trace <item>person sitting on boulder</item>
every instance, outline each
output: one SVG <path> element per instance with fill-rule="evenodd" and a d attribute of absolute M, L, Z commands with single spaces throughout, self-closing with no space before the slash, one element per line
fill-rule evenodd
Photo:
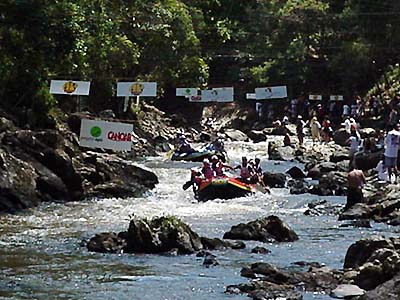
<path fill-rule="evenodd" d="M 214 176 L 214 172 L 212 168 L 209 160 L 208 159 L 204 159 L 203 162 L 203 166 L 201 170 L 202 173 L 207 180 L 211 180 Z"/>
<path fill-rule="evenodd" d="M 242 161 L 241 165 L 236 166 L 234 169 L 240 169 L 240 178 L 237 178 L 244 183 L 250 183 L 251 179 L 252 178 L 254 174 L 254 170 L 253 169 L 248 163 L 247 157 L 242 157 Z"/>
<path fill-rule="evenodd" d="M 213 155 L 211 158 L 211 167 L 215 173 L 215 175 L 219 177 L 224 176 L 224 168 L 230 169 L 233 170 L 233 167 L 230 166 L 223 163 L 221 159 L 216 155 Z"/>

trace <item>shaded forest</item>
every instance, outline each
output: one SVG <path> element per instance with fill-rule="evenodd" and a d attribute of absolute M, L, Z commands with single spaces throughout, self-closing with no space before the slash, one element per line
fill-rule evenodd
<path fill-rule="evenodd" d="M 89 106 L 93 112 L 108 108 L 115 102 L 115 84 L 118 80 L 139 81 L 157 81 L 159 98 L 172 102 L 175 98 L 175 87 L 191 86 L 196 87 L 233 86 L 239 98 L 256 87 L 265 85 L 284 84 L 288 86 L 290 97 L 303 93 L 326 94 L 343 94 L 349 97 L 354 94 L 385 93 L 391 96 L 400 91 L 399 77 L 400 35 L 400 2 L 395 0 L 376 1 L 372 0 L 296 0 L 228 0 L 74 0 L 3 0 L 0 5 L 0 96 L 2 108 L 7 111 L 20 113 L 29 109 L 37 115 L 45 116 L 60 104 L 48 91 L 50 79 L 69 79 L 90 80 L 92 84 Z"/>

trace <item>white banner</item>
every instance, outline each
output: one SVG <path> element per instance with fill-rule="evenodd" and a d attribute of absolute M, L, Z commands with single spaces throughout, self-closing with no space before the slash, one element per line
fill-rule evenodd
<path fill-rule="evenodd" d="M 246 93 L 246 99 L 256 100 L 254 99 L 256 99 L 256 94 L 254 93 Z"/>
<path fill-rule="evenodd" d="M 176 88 L 176 96 L 186 97 L 188 98 L 192 96 L 197 96 L 198 94 L 198 88 Z"/>
<path fill-rule="evenodd" d="M 90 87 L 90 82 L 88 81 L 78 81 L 58 80 L 51 80 L 50 87 L 50 93 L 53 94 L 75 95 L 89 95 Z"/>
<path fill-rule="evenodd" d="M 313 100 L 320 101 L 322 100 L 322 95 L 309 95 L 309 100 Z"/>
<path fill-rule="evenodd" d="M 288 98 L 287 97 L 287 87 L 285 86 L 275 86 L 273 87 L 269 87 L 257 88 L 255 89 L 256 97 L 257 100 L 272 99 Z"/>
<path fill-rule="evenodd" d="M 211 90 L 202 90 L 201 92 L 202 100 L 206 102 L 233 102 L 234 100 L 234 88 L 232 87 L 223 87 L 221 88 L 214 88 Z"/>
<path fill-rule="evenodd" d="M 131 151 L 131 143 L 133 127 L 133 124 L 128 124 L 122 123 L 101 121 L 86 119 L 81 119 L 80 142 L 80 146 L 84 147 L 95 148 L 100 148 L 109 149 L 117 151 Z"/>
<path fill-rule="evenodd" d="M 148 97 L 156 97 L 157 93 L 157 83 L 155 82 L 118 82 L 117 85 L 117 97 L 133 96 Z"/>
<path fill-rule="evenodd" d="M 331 101 L 343 101 L 344 99 L 343 95 L 331 95 L 330 98 Z"/>

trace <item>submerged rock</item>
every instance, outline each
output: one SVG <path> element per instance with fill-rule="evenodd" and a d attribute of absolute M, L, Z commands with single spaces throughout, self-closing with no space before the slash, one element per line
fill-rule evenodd
<path fill-rule="evenodd" d="M 101 234 L 96 234 L 95 237 L 91 238 L 87 244 L 87 249 L 92 252 L 109 253 L 117 253 L 121 252 L 125 248 L 127 244 L 125 239 L 120 237 L 115 233 L 99 233 Z"/>
<path fill-rule="evenodd" d="M 246 224 L 242 223 L 236 226 L 232 226 L 231 230 L 225 233 L 223 238 L 226 239 L 249 240 L 253 240 L 265 242 L 292 242 L 298 240 L 297 234 L 284 222 L 276 216 L 271 216 L 253 221 Z"/>

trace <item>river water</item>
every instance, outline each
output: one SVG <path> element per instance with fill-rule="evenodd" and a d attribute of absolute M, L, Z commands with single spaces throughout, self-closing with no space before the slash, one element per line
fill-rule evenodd
<path fill-rule="evenodd" d="M 165 161 L 161 156 L 143 160 L 143 165 L 150 168 L 158 175 L 160 183 L 157 187 L 142 198 L 110 199 L 100 199 L 62 204 L 45 204 L 15 215 L 0 215 L 0 299 L 120 299 L 171 300 L 248 299 L 246 295 L 229 295 L 224 293 L 226 285 L 246 283 L 247 279 L 240 276 L 241 268 L 251 263 L 263 261 L 287 268 L 293 267 L 293 263 L 298 261 L 319 262 L 333 268 L 342 268 L 347 248 L 355 241 L 375 234 L 388 236 L 398 234 L 395 227 L 374 223 L 372 229 L 339 228 L 340 223 L 335 216 L 312 217 L 303 215 L 308 203 L 314 200 L 326 199 L 332 203 L 345 204 L 345 197 L 321 197 L 313 195 L 289 195 L 288 189 L 272 189 L 270 195 L 257 193 L 249 197 L 226 200 L 216 200 L 200 203 L 195 200 L 191 190 L 183 191 L 181 186 L 190 176 L 189 169 L 200 164 Z M 296 231 L 300 239 L 294 243 L 266 244 L 258 242 L 246 242 L 246 249 L 240 250 L 214 251 L 220 266 L 209 268 L 202 267 L 203 259 L 194 255 L 180 256 L 88 253 L 82 241 L 89 239 L 97 233 L 109 231 L 119 232 L 127 229 L 132 214 L 139 217 L 151 218 L 155 216 L 172 215 L 179 217 L 200 235 L 219 238 L 234 225 L 275 214 L 285 221 Z M 238 164 L 242 155 L 252 158 L 261 157 L 263 169 L 274 172 L 284 172 L 296 163 L 268 161 L 266 155 L 267 143 L 229 143 L 227 147 L 231 165 Z M 267 247 L 272 253 L 264 255 L 251 253 L 251 249 L 257 245 Z M 305 293 L 304 299 L 330 299 L 328 295 Z"/>

